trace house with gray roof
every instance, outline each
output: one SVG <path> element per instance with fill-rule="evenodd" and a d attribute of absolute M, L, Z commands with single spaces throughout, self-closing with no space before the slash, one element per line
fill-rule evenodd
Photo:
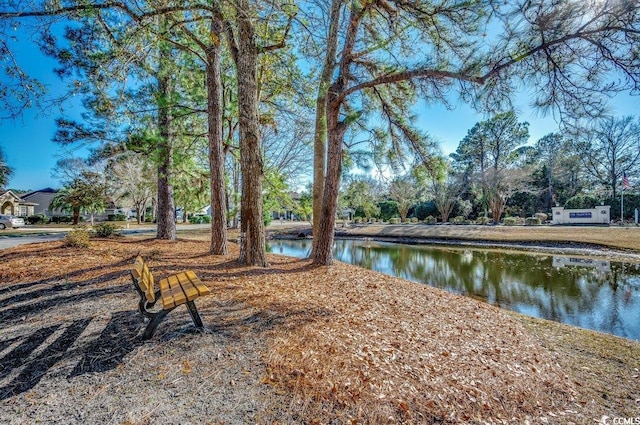
<path fill-rule="evenodd" d="M 27 200 L 10 190 L 6 191 L 0 193 L 0 214 L 7 215 L 21 216 L 25 217 L 34 214 L 35 208 L 39 204 L 32 202 L 34 201 Z"/>

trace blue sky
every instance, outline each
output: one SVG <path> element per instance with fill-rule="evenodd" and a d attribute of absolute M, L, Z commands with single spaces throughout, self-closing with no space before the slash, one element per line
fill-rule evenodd
<path fill-rule="evenodd" d="M 22 116 L 15 120 L 0 120 L 0 143 L 8 165 L 15 170 L 6 188 L 25 190 L 36 190 L 48 187 L 59 188 L 60 184 L 50 175 L 58 159 L 71 153 L 75 156 L 87 156 L 86 149 L 75 152 L 75 147 L 62 147 L 52 141 L 56 130 L 55 119 L 63 116 L 69 118 L 78 119 L 82 109 L 78 98 L 63 103 L 62 108 L 56 107 L 45 110 L 32 108 L 26 111 Z M 64 84 L 53 71 L 56 66 L 56 62 L 40 52 L 37 46 L 30 40 L 21 40 L 19 45 L 14 45 L 13 53 L 27 74 L 38 77 L 51 93 L 64 93 Z"/>
<path fill-rule="evenodd" d="M 4 152 L 8 165 L 14 169 L 14 174 L 9 181 L 8 188 L 27 190 L 34 190 L 50 187 L 58 188 L 60 184 L 50 175 L 59 157 L 71 155 L 85 157 L 87 152 L 76 147 L 61 147 L 51 141 L 56 129 L 54 120 L 61 116 L 61 111 L 56 109 L 48 111 L 29 110 L 17 121 L 0 121 L 0 144 Z M 455 150 L 470 128 L 477 122 L 487 118 L 465 105 L 459 105 L 453 110 L 447 110 L 442 107 L 430 107 L 423 104 L 417 106 L 419 126 L 440 141 L 441 150 L 446 154 Z M 53 72 L 55 62 L 41 54 L 37 48 L 28 40 L 23 40 L 15 53 L 27 72 L 40 78 L 52 93 L 64 89 L 63 84 Z M 520 120 L 529 121 L 530 142 L 534 142 L 546 134 L 557 130 L 558 126 L 552 117 L 542 117 L 529 109 L 524 99 L 515 105 Z M 618 96 L 612 103 L 612 115 L 637 115 L 640 108 L 640 97 Z M 64 116 L 77 119 L 80 115 L 81 108 L 78 101 L 65 104 Z"/>

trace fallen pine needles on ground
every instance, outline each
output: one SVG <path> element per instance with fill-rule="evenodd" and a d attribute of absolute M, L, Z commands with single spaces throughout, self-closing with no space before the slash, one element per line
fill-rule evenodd
<path fill-rule="evenodd" d="M 558 348 L 515 315 L 471 299 L 340 263 L 330 267 L 313 267 L 309 261 L 271 255 L 269 269 L 242 266 L 236 262 L 237 246 L 231 243 L 229 256 L 210 256 L 207 241 L 183 240 L 176 242 L 128 239 L 92 240 L 89 249 L 71 249 L 58 242 L 31 245 L 0 251 L 0 314 L 2 338 L 0 342 L 0 394 L 3 422 L 92 423 L 481 423 L 590 423 L 604 415 L 623 414 L 627 402 L 599 404 L 591 384 L 586 394 L 575 382 L 591 378 L 574 374 L 571 362 L 560 363 Z M 207 331 L 196 333 L 184 308 L 175 309 L 161 324 L 152 341 L 141 343 L 142 320 L 136 310 L 137 296 L 130 283 L 128 272 L 136 255 L 144 256 L 157 278 L 189 268 L 194 270 L 213 293 L 196 301 Z M 637 380 L 629 385 L 629 400 L 639 399 Z M 629 375 L 597 379 L 623 380 L 634 375 L 631 369 Z M 628 342 L 629 351 L 637 355 L 638 343 Z"/>

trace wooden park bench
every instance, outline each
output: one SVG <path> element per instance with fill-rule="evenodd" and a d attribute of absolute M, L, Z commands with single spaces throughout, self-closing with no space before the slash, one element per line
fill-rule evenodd
<path fill-rule="evenodd" d="M 199 329 L 203 329 L 203 324 L 195 305 L 194 300 L 199 297 L 210 293 L 209 289 L 197 276 L 193 271 L 188 270 L 164 278 L 159 281 L 159 290 L 155 290 L 155 279 L 141 256 L 137 256 L 131 274 L 134 285 L 140 297 L 138 306 L 141 313 L 150 320 L 141 339 L 146 340 L 152 337 L 157 327 L 167 314 L 179 305 L 185 304 L 195 326 Z M 155 307 L 159 300 L 162 308 Z"/>

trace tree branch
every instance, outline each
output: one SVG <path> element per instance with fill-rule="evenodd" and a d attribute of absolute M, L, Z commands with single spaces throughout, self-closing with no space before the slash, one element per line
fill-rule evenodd
<path fill-rule="evenodd" d="M 418 69 L 387 74 L 366 82 L 358 84 L 347 89 L 340 95 L 339 100 L 342 100 L 351 94 L 364 89 L 375 87 L 381 85 L 386 85 L 419 78 L 452 79 L 471 82 L 483 85 L 487 78 L 483 77 L 473 76 L 458 72 L 435 70 L 437 69 Z"/>

